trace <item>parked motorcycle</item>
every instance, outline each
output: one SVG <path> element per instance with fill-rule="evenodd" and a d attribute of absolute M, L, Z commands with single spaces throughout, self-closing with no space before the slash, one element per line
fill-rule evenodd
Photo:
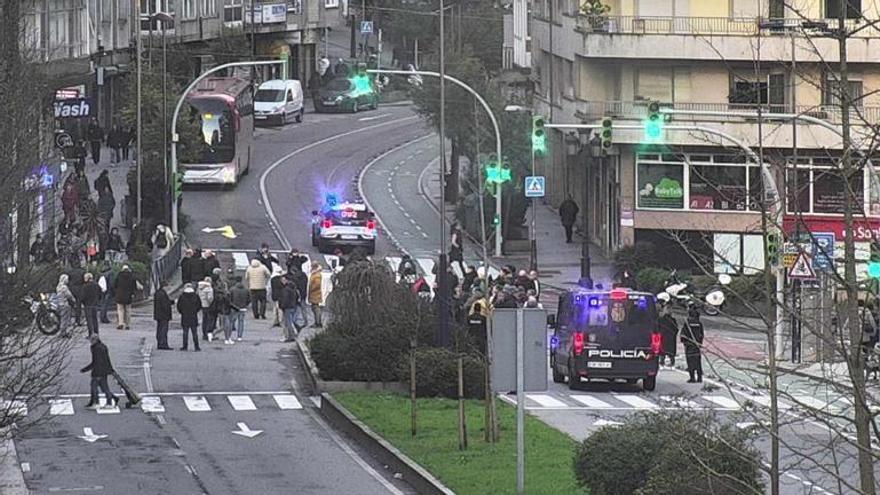
<path fill-rule="evenodd" d="M 34 315 L 34 320 L 37 327 L 44 335 L 54 335 L 60 331 L 60 315 L 57 309 L 57 305 L 53 303 L 48 295 L 44 293 L 40 293 L 37 298 L 28 296 L 23 299 L 29 306 L 31 311 Z"/>
<path fill-rule="evenodd" d="M 677 275 L 677 270 L 673 270 L 665 284 L 665 291 L 657 295 L 658 299 L 666 303 L 673 303 L 685 309 L 693 305 L 700 307 L 707 315 L 712 316 L 718 315 L 725 300 L 723 288 L 731 282 L 731 277 L 725 273 L 718 276 L 718 284 L 705 291 L 700 291 L 687 281 L 682 281 Z"/>

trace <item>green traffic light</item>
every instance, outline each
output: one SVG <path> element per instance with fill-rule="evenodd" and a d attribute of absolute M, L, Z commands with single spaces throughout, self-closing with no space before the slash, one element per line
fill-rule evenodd
<path fill-rule="evenodd" d="M 354 85 L 354 90 L 357 95 L 368 94 L 372 91 L 372 87 L 371 82 L 368 76 L 363 74 L 353 77 L 351 80 Z"/>
<path fill-rule="evenodd" d="M 868 274 L 870 278 L 876 278 L 874 279 L 880 278 L 880 262 L 876 261 L 872 261 L 868 263 Z"/>

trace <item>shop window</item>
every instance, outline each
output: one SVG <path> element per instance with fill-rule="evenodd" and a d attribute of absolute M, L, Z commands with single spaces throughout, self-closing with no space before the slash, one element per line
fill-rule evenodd
<path fill-rule="evenodd" d="M 672 209 L 684 209 L 684 182 L 683 178 L 684 168 L 681 164 L 657 163 L 649 163 L 639 162 L 638 167 L 638 207 L 643 208 Z"/>
<path fill-rule="evenodd" d="M 860 18 L 862 9 L 861 4 L 862 4 L 861 0 L 825 0 L 825 18 L 836 19 L 838 18 L 841 7 L 840 1 L 846 1 L 846 19 L 856 19 Z"/>
<path fill-rule="evenodd" d="M 739 166 L 693 165 L 690 170 L 689 181 L 689 208 L 693 210 L 708 210 L 745 211 L 747 207 L 746 167 Z"/>
<path fill-rule="evenodd" d="M 814 169 L 813 194 L 813 213 L 822 214 L 832 213 L 837 214 L 844 213 L 844 203 L 845 181 L 839 169 Z M 863 211 L 864 205 L 864 183 L 862 175 L 851 177 L 849 186 L 853 191 L 855 202 L 854 207 L 859 211 Z"/>
<path fill-rule="evenodd" d="M 809 170 L 798 170 L 796 176 L 794 170 L 789 169 L 786 174 L 787 198 L 787 209 L 789 213 L 810 213 L 810 196 L 811 176 Z"/>
<path fill-rule="evenodd" d="M 243 0 L 225 0 L 224 9 L 224 22 L 228 23 L 237 22 L 241 22 L 243 19 Z"/>

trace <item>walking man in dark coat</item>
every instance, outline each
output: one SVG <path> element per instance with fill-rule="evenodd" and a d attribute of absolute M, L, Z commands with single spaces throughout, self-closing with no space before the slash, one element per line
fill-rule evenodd
<path fill-rule="evenodd" d="M 195 291 L 191 283 L 187 283 L 184 287 L 183 293 L 177 301 L 177 309 L 181 317 L 181 324 L 183 328 L 183 344 L 180 350 L 186 351 L 188 348 L 188 340 L 191 332 L 192 335 L 195 351 L 200 351 L 198 336 L 197 332 L 198 324 L 198 314 L 201 309 L 201 302 Z"/>
<path fill-rule="evenodd" d="M 137 282 L 130 267 L 126 263 L 122 268 L 116 278 L 114 295 L 117 308 L 117 317 L 118 315 L 117 329 L 121 329 L 130 330 L 131 320 L 131 306 L 137 286 Z"/>
<path fill-rule="evenodd" d="M 157 349 L 164 350 L 171 350 L 167 338 L 170 320 L 172 319 L 172 302 L 166 291 L 167 282 L 162 281 L 159 288 L 154 295 L 154 319 L 157 324 L 156 329 Z"/>
<path fill-rule="evenodd" d="M 91 156 L 94 164 L 98 164 L 100 160 L 102 144 L 105 138 L 105 134 L 99 123 L 97 118 L 93 117 L 90 122 L 87 129 L 87 137 L 90 144 L 91 152 Z"/>
<path fill-rule="evenodd" d="M 80 370 L 83 373 L 91 371 L 90 394 L 90 400 L 86 407 L 89 409 L 97 409 L 99 406 L 98 395 L 99 389 L 104 392 L 107 403 L 105 407 L 111 408 L 116 406 L 118 399 L 110 390 L 107 380 L 107 376 L 113 373 L 113 369 L 108 350 L 106 346 L 100 339 L 97 333 L 90 334 L 90 339 L 91 363 Z"/>
<path fill-rule="evenodd" d="M 566 240 L 567 244 L 572 242 L 573 225 L 575 224 L 577 216 L 579 212 L 579 208 L 572 198 L 571 194 L 569 194 L 564 201 L 560 204 L 559 211 L 561 222 L 565 230 Z"/>
<path fill-rule="evenodd" d="M 102 292 L 98 283 L 94 281 L 94 277 L 92 273 L 85 273 L 83 277 L 84 282 L 80 290 L 80 299 L 85 311 L 85 317 L 89 335 L 95 334 L 99 334 L 98 307 L 102 297 Z"/>
<path fill-rule="evenodd" d="M 698 308 L 690 307 L 687 320 L 682 329 L 681 341 L 684 345 L 689 377 L 688 383 L 701 383 L 703 373 L 702 369 L 701 348 L 704 337 L 704 329 L 700 319 Z"/>

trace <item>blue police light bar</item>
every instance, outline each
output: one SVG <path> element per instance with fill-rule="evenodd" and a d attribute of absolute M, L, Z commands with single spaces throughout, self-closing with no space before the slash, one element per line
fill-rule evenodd
<path fill-rule="evenodd" d="M 338 204 L 338 200 L 335 194 L 331 193 L 329 193 L 325 195 L 325 204 L 330 207 L 332 207 Z"/>

